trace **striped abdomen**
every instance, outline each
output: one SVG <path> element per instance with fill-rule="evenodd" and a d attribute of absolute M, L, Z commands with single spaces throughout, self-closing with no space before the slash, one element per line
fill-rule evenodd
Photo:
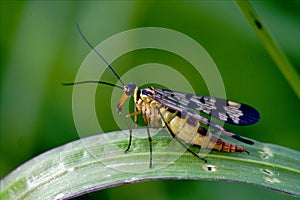
<path fill-rule="evenodd" d="M 226 142 L 220 139 L 215 136 L 209 131 L 204 127 L 200 125 L 198 121 L 194 120 L 188 115 L 163 107 L 159 107 L 160 111 L 161 112 L 165 122 L 167 123 L 171 130 L 173 135 L 189 144 L 198 146 L 205 149 L 210 149 L 218 151 L 231 152 L 246 152 L 246 149 L 240 146 Z M 154 127 L 158 124 L 165 126 L 160 116 L 156 114 L 153 108 L 154 113 L 151 118 L 151 123 Z"/>

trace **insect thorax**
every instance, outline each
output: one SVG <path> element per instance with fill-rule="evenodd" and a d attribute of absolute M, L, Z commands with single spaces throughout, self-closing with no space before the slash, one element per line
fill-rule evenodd
<path fill-rule="evenodd" d="M 205 128 L 201 126 L 197 120 L 193 120 L 191 116 L 175 111 L 160 104 L 151 98 L 151 95 L 155 94 L 155 91 L 151 88 L 147 88 L 145 89 L 137 89 L 134 94 L 135 105 L 137 110 L 141 112 L 145 121 L 147 125 L 149 125 L 154 128 L 166 127 L 164 122 L 168 123 L 168 125 L 171 129 L 174 135 L 187 143 L 194 144 L 202 145 L 206 143 L 209 143 L 211 134 L 207 132 Z M 205 131 L 201 133 L 200 129 Z M 208 147 L 208 144 L 204 145 Z"/>
<path fill-rule="evenodd" d="M 154 92 L 151 88 L 148 88 L 144 89 L 136 89 L 134 93 L 134 100 L 136 109 L 142 113 L 144 120 L 147 125 L 152 124 L 150 125 L 154 128 L 158 128 L 158 123 L 156 126 L 156 121 L 157 121 L 156 117 L 153 117 L 153 113 L 157 113 L 156 108 L 156 107 L 158 103 L 150 98 L 149 96 L 154 94 Z M 154 115 L 157 116 L 157 114 Z"/>

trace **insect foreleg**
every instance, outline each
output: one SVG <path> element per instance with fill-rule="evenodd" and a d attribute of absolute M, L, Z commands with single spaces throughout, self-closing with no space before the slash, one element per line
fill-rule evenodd
<path fill-rule="evenodd" d="M 137 114 L 138 116 L 141 112 L 141 110 L 137 111 L 134 112 L 129 114 L 128 114 L 124 117 L 126 117 L 126 121 L 130 134 L 129 138 L 129 142 L 126 151 L 125 149 L 125 153 L 129 151 L 131 145 L 132 139 L 132 130 L 130 126 L 129 119 L 130 117 L 134 116 L 135 118 L 135 122 L 137 122 Z M 148 125 L 150 124 L 145 121 L 146 125 L 147 132 L 150 149 L 150 160 L 149 167 L 152 168 L 152 139 L 150 133 Z M 145 114 L 143 114 L 143 118 L 145 119 L 147 118 Z M 136 110 L 136 108 L 134 109 Z"/>
<path fill-rule="evenodd" d="M 135 116 L 135 119 L 137 115 L 141 113 L 141 111 L 136 111 L 136 112 L 128 114 L 125 116 L 127 125 L 129 130 L 130 135 L 129 136 L 129 140 L 127 148 L 125 151 L 125 153 L 129 151 L 131 145 L 132 139 L 132 130 L 130 126 L 129 119 L 130 117 Z"/>
<path fill-rule="evenodd" d="M 134 115 L 134 122 L 137 129 L 138 124 L 138 120 L 137 115 Z M 134 108 L 134 112 L 137 112 L 137 108 L 135 104 Z"/>

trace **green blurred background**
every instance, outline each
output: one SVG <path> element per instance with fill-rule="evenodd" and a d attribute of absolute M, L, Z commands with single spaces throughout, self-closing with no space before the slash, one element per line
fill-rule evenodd
<path fill-rule="evenodd" d="M 227 98 L 250 104 L 260 111 L 262 119 L 258 124 L 247 127 L 228 127 L 233 131 L 239 134 L 259 141 L 277 144 L 300 150 L 299 138 L 300 106 L 298 99 L 265 50 L 262 44 L 234 2 L 228 1 L 174 1 L 170 2 L 138 1 L 2 1 L 0 13 L 1 25 L 1 138 L 0 174 L 1 178 L 26 161 L 50 149 L 78 139 L 72 115 L 72 88 L 62 87 L 61 82 L 73 81 L 81 63 L 90 50 L 80 37 L 76 29 L 76 23 L 80 24 L 85 33 L 95 45 L 113 35 L 132 28 L 150 26 L 169 28 L 184 33 L 199 42 L 209 53 L 219 68 L 226 87 Z M 288 196 L 251 185 L 235 183 L 224 183 L 205 181 L 153 181 L 122 186 L 92 193 L 79 198 L 90 199 L 126 199 L 130 198 L 157 199 L 251 199 L 255 198 L 282 199 L 293 199 Z M 281 1 L 250 1 L 258 13 L 299 73 L 300 70 L 300 12 L 300 1 Z M 134 52 L 128 62 L 124 59 L 118 59 L 117 71 L 121 74 L 137 64 L 159 61 L 159 53 Z M 183 71 L 197 92 L 208 95 L 204 82 L 198 83 L 188 72 Z M 104 95 L 112 89 L 102 89 L 97 98 L 97 110 L 110 101 L 109 95 Z M 172 56 L 167 56 L 161 62 L 177 65 Z M 117 82 L 111 73 L 107 72 L 104 76 L 106 81 Z M 114 123 L 109 123 L 104 131 L 116 130 Z M 108 115 L 107 121 L 111 120 L 111 110 L 107 109 Z M 176 66 L 182 70 L 184 66 Z"/>

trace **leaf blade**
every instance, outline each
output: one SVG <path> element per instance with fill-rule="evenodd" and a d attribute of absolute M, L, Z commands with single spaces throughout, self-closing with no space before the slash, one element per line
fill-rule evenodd
<path fill-rule="evenodd" d="M 136 129 L 134 135 L 139 136 L 144 136 L 145 138 L 134 138 L 131 151 L 126 154 L 123 151 L 126 147 L 128 140 L 128 134 L 123 131 L 102 134 L 75 141 L 49 151 L 29 161 L 18 168 L 1 181 L 1 189 L 0 196 L 4 199 L 62 199 L 76 196 L 93 191 L 118 185 L 150 180 L 175 179 L 209 180 L 241 182 L 253 184 L 295 196 L 300 196 L 300 189 L 298 188 L 300 177 L 300 152 L 275 145 L 262 143 L 255 141 L 255 145 L 246 145 L 251 154 L 212 152 L 206 156 L 208 163 L 204 163 L 188 153 L 181 155 L 176 145 L 171 151 L 165 151 L 164 146 L 169 143 L 171 139 L 166 131 L 154 136 L 154 163 L 154 168 L 149 170 L 149 146 L 144 129 Z M 177 159 L 169 163 L 166 159 L 173 156 Z"/>

